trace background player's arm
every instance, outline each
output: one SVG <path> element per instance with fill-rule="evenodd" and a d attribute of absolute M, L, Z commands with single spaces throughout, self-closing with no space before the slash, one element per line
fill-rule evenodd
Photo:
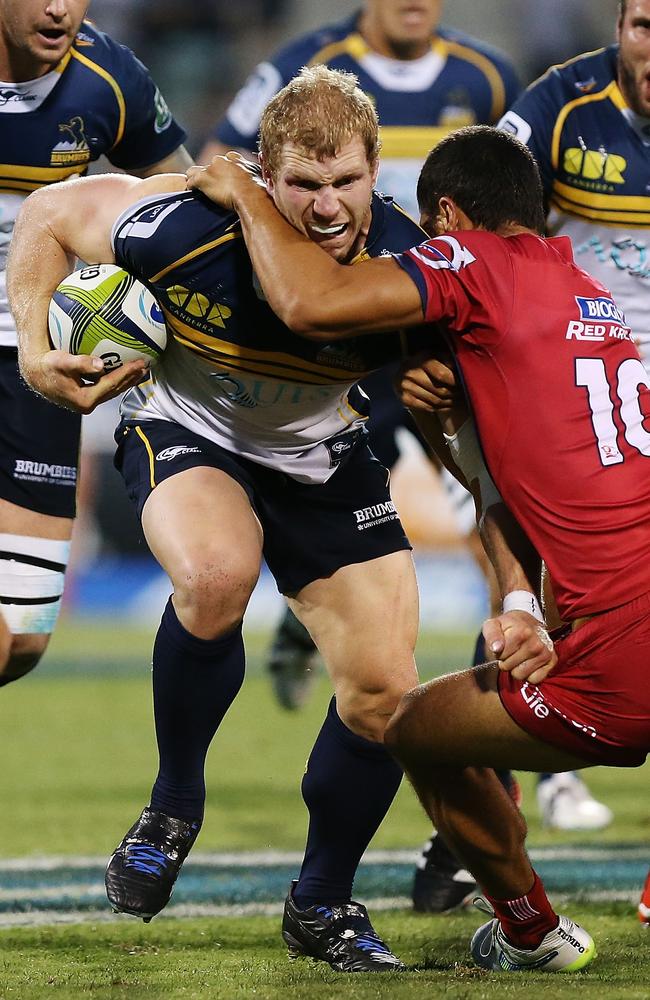
<path fill-rule="evenodd" d="M 258 156 L 252 151 L 240 146 L 227 145 L 215 139 L 210 139 L 205 144 L 197 156 L 198 163 L 203 164 L 209 164 L 215 156 L 224 156 L 230 151 L 234 150 L 247 160 L 254 163 L 258 162 Z"/>
<path fill-rule="evenodd" d="M 141 178 L 145 178 L 160 174 L 175 173 L 184 173 L 187 169 L 193 165 L 194 161 L 184 146 L 180 145 L 173 153 L 161 160 L 145 168 L 131 171 L 137 176 Z"/>
<path fill-rule="evenodd" d="M 341 266 L 315 244 L 292 227 L 278 212 L 269 196 L 236 161 L 218 158 L 208 167 L 193 167 L 188 172 L 188 186 L 202 190 L 211 199 L 238 212 L 253 266 L 271 308 L 291 330 L 311 339 L 329 341 L 369 332 L 390 331 L 401 326 L 412 326 L 423 322 L 422 302 L 415 284 L 391 258 L 378 258 L 366 261 L 361 269 Z"/>
<path fill-rule="evenodd" d="M 57 404 L 85 413 L 137 383 L 146 373 L 146 364 L 140 361 L 132 362 L 104 376 L 94 385 L 85 384 L 88 379 L 96 379 L 102 374 L 103 364 L 99 359 L 51 350 L 47 326 L 49 302 L 56 285 L 73 269 L 77 258 L 89 263 L 110 263 L 115 261 L 110 241 L 113 222 L 123 210 L 139 199 L 160 191 L 173 191 L 184 187 L 183 175 L 164 175 L 141 181 L 127 175 L 109 174 L 67 182 L 38 190 L 25 201 L 17 220 L 8 260 L 7 277 L 8 295 L 18 334 L 19 360 L 23 377 L 38 392 Z"/>

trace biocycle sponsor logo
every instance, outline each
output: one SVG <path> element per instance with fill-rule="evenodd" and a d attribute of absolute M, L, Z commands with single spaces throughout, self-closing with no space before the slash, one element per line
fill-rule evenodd
<path fill-rule="evenodd" d="M 194 453 L 200 453 L 200 448 L 194 446 L 182 445 L 180 446 L 174 446 L 163 449 L 156 456 L 156 461 L 170 461 L 182 455 Z"/>
<path fill-rule="evenodd" d="M 606 297 L 590 298 L 576 296 L 575 300 L 580 312 L 580 320 L 571 320 L 567 326 L 566 339 L 574 339 L 584 341 L 604 341 L 606 337 L 620 339 L 632 339 L 631 330 L 626 325 L 625 317 L 614 301 Z"/>
<path fill-rule="evenodd" d="M 362 531 L 396 519 L 398 516 L 393 501 L 387 501 L 353 511 L 357 525 L 357 530 Z"/>

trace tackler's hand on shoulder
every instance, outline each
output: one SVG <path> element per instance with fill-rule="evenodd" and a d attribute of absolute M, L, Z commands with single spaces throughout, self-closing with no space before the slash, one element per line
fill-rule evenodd
<path fill-rule="evenodd" d="M 259 166 L 235 151 L 230 151 L 224 156 L 216 155 L 207 166 L 191 166 L 186 172 L 188 189 L 201 191 L 207 198 L 227 209 L 237 212 L 237 197 L 240 192 L 249 188 L 253 185 L 264 187 Z"/>
<path fill-rule="evenodd" d="M 517 679 L 536 684 L 541 683 L 555 667 L 558 661 L 552 641 L 545 625 L 532 615 L 523 610 L 511 610 L 486 620 L 482 629 L 486 644 L 487 655 L 498 661 L 499 669 L 510 672 Z"/>
<path fill-rule="evenodd" d="M 127 363 L 112 371 L 106 372 L 101 358 L 84 355 L 74 355 L 58 350 L 52 350 L 21 361 L 21 372 L 26 382 L 39 394 L 61 407 L 84 414 L 91 413 L 100 403 L 119 395 L 140 382 L 148 375 L 149 367 L 146 361 L 138 360 Z"/>

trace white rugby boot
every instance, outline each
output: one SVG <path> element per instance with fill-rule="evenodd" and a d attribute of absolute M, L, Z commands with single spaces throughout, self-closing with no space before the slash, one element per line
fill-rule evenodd
<path fill-rule="evenodd" d="M 605 804 L 596 800 L 580 777 L 574 772 L 557 773 L 538 782 L 537 789 L 537 799 L 543 826 L 560 830 L 600 830 L 612 823 L 613 813 Z"/>
<path fill-rule="evenodd" d="M 593 940 L 586 930 L 566 916 L 560 914 L 557 927 L 547 933 L 536 949 L 521 949 L 509 942 L 504 933 L 500 921 L 494 918 L 478 928 L 472 939 L 470 948 L 472 957 L 478 966 L 493 971 L 513 972 L 534 971 L 569 973 L 584 969 L 596 956 L 596 948 Z"/>

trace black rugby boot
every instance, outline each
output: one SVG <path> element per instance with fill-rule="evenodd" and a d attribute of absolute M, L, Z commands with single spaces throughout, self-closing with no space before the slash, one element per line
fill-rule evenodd
<path fill-rule="evenodd" d="M 406 969 L 404 965 L 378 936 L 370 922 L 366 908 L 359 903 L 351 902 L 333 906 L 313 905 L 304 910 L 299 910 L 293 899 L 292 893 L 294 882 L 285 902 L 282 930 L 282 936 L 288 947 L 289 957 L 294 959 L 304 955 L 327 962 L 335 971 L 354 973 L 361 972 L 387 972 Z"/>
<path fill-rule="evenodd" d="M 434 832 L 431 839 L 426 843 L 418 860 L 415 872 L 412 893 L 413 906 L 416 912 L 429 913 L 444 913 L 470 902 L 477 888 L 474 877 L 460 865 L 440 836 Z"/>
<path fill-rule="evenodd" d="M 162 910 L 169 900 L 181 867 L 194 843 L 199 832 L 201 824 L 199 820 L 191 822 L 169 816 L 164 813 L 145 808 L 138 820 L 127 833 L 111 857 L 106 870 L 105 881 L 107 896 L 115 912 L 123 912 L 140 917 L 146 922 Z"/>

